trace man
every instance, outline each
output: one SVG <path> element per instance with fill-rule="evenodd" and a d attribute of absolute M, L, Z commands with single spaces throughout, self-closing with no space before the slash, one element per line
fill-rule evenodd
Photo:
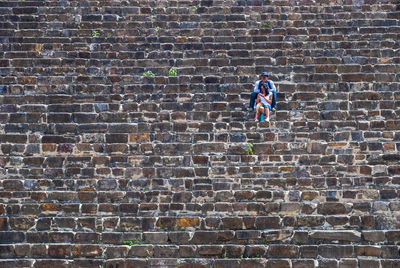
<path fill-rule="evenodd" d="M 274 111 L 276 110 L 276 88 L 272 80 L 269 80 L 269 73 L 267 72 L 262 72 L 261 77 L 260 75 L 261 80 L 259 80 L 255 83 L 253 92 L 251 93 L 250 102 L 248 109 L 249 111 L 253 111 L 256 98 L 260 92 L 260 84 L 264 84 L 268 87 L 269 93 L 270 91 L 273 95 L 271 107 L 273 112 Z"/>

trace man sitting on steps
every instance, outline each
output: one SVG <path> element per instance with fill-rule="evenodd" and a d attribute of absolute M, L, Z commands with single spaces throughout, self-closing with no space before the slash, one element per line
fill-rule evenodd
<path fill-rule="evenodd" d="M 272 93 L 273 95 L 271 107 L 272 111 L 276 111 L 276 88 L 272 80 L 269 79 L 269 73 L 267 72 L 262 72 L 261 76 L 261 80 L 259 80 L 255 83 L 253 92 L 251 93 L 250 102 L 248 109 L 249 111 L 253 111 L 254 109 L 255 101 L 257 97 L 260 92 L 260 84 L 264 84 L 268 87 L 268 91 Z"/>

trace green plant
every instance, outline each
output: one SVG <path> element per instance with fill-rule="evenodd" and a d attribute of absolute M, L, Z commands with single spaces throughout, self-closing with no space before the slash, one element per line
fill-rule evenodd
<path fill-rule="evenodd" d="M 150 19 L 151 22 L 155 22 L 155 17 L 153 15 Z"/>
<path fill-rule="evenodd" d="M 193 7 L 191 11 L 193 12 L 191 13 L 196 13 L 199 7 L 200 8 L 201 7 L 200 3 L 198 4 L 197 5 Z"/>
<path fill-rule="evenodd" d="M 171 77 L 176 77 L 178 73 L 177 68 L 173 67 L 172 66 L 169 70 L 168 75 Z"/>
<path fill-rule="evenodd" d="M 272 26 L 268 23 L 265 23 L 264 26 L 266 28 L 270 28 Z"/>
<path fill-rule="evenodd" d="M 141 245 L 142 244 L 142 240 L 138 239 L 137 239 L 134 244 L 135 245 Z"/>
<path fill-rule="evenodd" d="M 104 266 L 103 265 L 99 265 L 99 268 L 104 268 Z"/>
<path fill-rule="evenodd" d="M 96 30 L 93 30 L 92 33 L 92 37 L 100 37 L 101 35 L 100 31 Z"/>
<path fill-rule="evenodd" d="M 157 31 L 161 30 L 161 27 L 157 26 L 156 29 Z"/>
<path fill-rule="evenodd" d="M 146 258 L 151 258 L 152 256 L 152 255 L 148 249 L 145 250 L 146 254 Z"/>
<path fill-rule="evenodd" d="M 223 257 L 225 258 L 223 259 L 228 259 L 228 257 L 227 250 L 225 249 Z"/>
<path fill-rule="evenodd" d="M 80 30 L 84 28 L 84 24 L 79 24 L 78 26 L 78 30 L 79 28 Z"/>
<path fill-rule="evenodd" d="M 377 142 L 382 142 L 382 139 L 378 139 Z"/>
<path fill-rule="evenodd" d="M 134 242 L 131 240 L 127 240 L 123 241 L 124 246 L 125 245 L 132 246 L 134 245 Z"/>
<path fill-rule="evenodd" d="M 147 71 L 143 73 L 142 76 L 147 77 L 153 77 L 156 75 L 151 71 Z"/>
<path fill-rule="evenodd" d="M 254 145 L 250 143 L 247 143 L 246 150 L 246 154 L 249 155 L 253 155 L 254 153 L 253 151 Z"/>
<path fill-rule="evenodd" d="M 176 263 L 177 265 L 181 264 L 181 263 L 180 259 L 177 259 Z"/>

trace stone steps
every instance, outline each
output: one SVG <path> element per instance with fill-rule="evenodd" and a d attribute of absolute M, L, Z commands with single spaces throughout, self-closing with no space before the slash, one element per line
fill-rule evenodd
<path fill-rule="evenodd" d="M 48 132 L 42 138 L 30 141 L 26 152 L 19 150 L 15 151 L 27 155 L 42 152 L 57 152 L 62 153 L 69 152 L 51 146 L 59 144 L 79 142 L 80 144 L 75 146 L 76 150 L 83 154 L 87 151 L 93 151 L 96 146 L 106 145 L 107 143 L 118 144 L 140 145 L 142 143 L 167 143 L 174 147 L 179 143 L 185 143 L 186 150 L 199 154 L 193 151 L 194 147 L 188 143 L 211 145 L 215 143 L 229 143 L 219 148 L 224 152 L 228 152 L 231 155 L 245 155 L 244 151 L 234 151 L 233 146 L 246 146 L 246 142 L 255 143 L 268 143 L 271 148 L 267 154 L 282 154 L 285 149 L 306 148 L 314 142 L 322 142 L 331 149 L 339 149 L 343 142 L 351 142 L 350 146 L 345 148 L 364 153 L 371 151 L 380 151 L 385 154 L 398 148 L 397 140 L 399 133 L 395 128 L 400 120 L 391 120 L 386 124 L 379 124 L 379 121 L 365 122 L 350 121 L 347 125 L 339 121 L 327 121 L 320 125 L 316 122 L 302 121 L 292 125 L 288 122 L 255 122 L 252 114 L 248 122 L 232 124 L 224 122 L 190 122 L 186 123 L 180 122 L 146 122 L 114 123 L 102 122 L 78 125 L 74 123 L 63 123 L 53 122 L 50 126 L 46 124 L 32 124 L 28 127 L 27 123 L 5 124 L 5 130 L 0 136 L 0 140 L 4 143 L 13 143 L 24 145 L 28 141 L 29 135 L 42 131 Z M 366 128 L 365 132 L 355 129 L 361 125 Z M 162 150 L 162 145 L 151 146 L 152 151 L 155 147 Z M 293 146 L 283 145 L 288 142 L 293 142 Z M 337 134 L 329 134 L 333 130 L 337 130 Z M 184 130 L 198 133 L 185 133 Z M 322 148 L 325 153 L 332 152 Z M 153 124 L 146 129 L 146 124 Z M 103 151 L 94 150 L 99 154 Z M 309 134 L 310 129 L 315 133 Z M 85 148 L 88 144 L 93 147 Z M 271 115 L 271 121 L 275 116 Z M 307 153 L 313 154 L 311 150 Z M 109 130 L 111 134 L 106 134 Z M 207 154 L 207 150 L 202 152 Z M 257 154 L 262 152 L 257 150 Z"/>
<path fill-rule="evenodd" d="M 369 201 L 380 200 L 384 202 L 393 202 L 393 207 L 397 204 L 392 200 L 397 198 L 399 191 L 399 178 L 390 179 L 383 175 L 373 176 L 360 181 L 352 181 L 356 178 L 344 177 L 338 180 L 334 178 L 317 178 L 312 180 L 305 177 L 296 184 L 293 179 L 274 178 L 272 172 L 269 179 L 256 177 L 239 179 L 235 178 L 230 180 L 218 178 L 211 180 L 200 176 L 195 179 L 185 178 L 186 185 L 183 184 L 183 178 L 155 178 L 147 184 L 137 185 L 136 191 L 131 189 L 132 185 L 126 186 L 124 180 L 114 186 L 114 195 L 108 194 L 105 189 L 93 190 L 97 183 L 105 187 L 105 179 L 95 178 L 88 181 L 93 185 L 85 185 L 83 180 L 64 179 L 67 185 L 51 185 L 48 180 L 38 178 L 36 182 L 45 184 L 34 189 L 21 187 L 12 189 L 9 185 L 12 180 L 2 179 L 5 187 L 0 193 L 3 199 L 20 197 L 24 199 L 24 204 L 32 204 L 45 211 L 46 207 L 42 203 L 49 203 L 52 198 L 56 198 L 60 204 L 77 202 L 102 204 L 114 200 L 124 203 L 133 202 L 136 209 L 138 204 L 155 201 L 162 203 L 183 203 L 194 202 L 200 197 L 206 197 L 207 202 L 199 203 L 199 209 L 208 202 L 222 202 L 236 204 L 241 201 L 243 206 L 249 203 L 253 204 L 265 201 L 283 203 L 287 196 L 291 202 L 302 201 L 335 201 L 339 200 L 361 204 L 360 196 Z M 71 189 L 74 183 L 81 184 L 75 192 Z M 12 195 L 4 190 L 12 190 Z M 196 207 L 194 203 L 190 203 L 190 207 Z M 253 182 L 255 190 L 250 187 Z M 20 206 L 15 206 L 18 212 Z M 227 181 L 233 185 L 226 185 Z M 47 195 L 44 191 L 50 191 Z M 370 205 L 365 209 L 371 209 Z M 301 208 L 300 204 L 297 209 Z M 182 208 L 182 204 L 178 206 Z"/>
<path fill-rule="evenodd" d="M 322 259 L 338 260 L 330 253 L 334 250 L 338 250 L 340 247 L 336 245 L 302 246 L 286 245 L 252 246 L 230 245 L 223 246 L 217 245 L 187 246 L 168 246 L 160 245 L 154 246 L 150 245 L 132 246 L 110 246 L 91 244 L 78 244 L 74 246 L 66 244 L 51 244 L 44 248 L 39 245 L 34 245 L 30 248 L 19 247 L 18 245 L 13 247 L 9 246 L 3 247 L 7 253 L 6 258 L 22 258 L 24 253 L 28 253 L 27 257 L 30 258 L 44 259 L 42 255 L 47 254 L 52 258 L 71 259 L 89 257 L 99 260 L 121 258 L 121 259 L 138 258 L 150 262 L 151 260 L 159 258 L 165 261 L 175 261 L 174 265 L 185 262 L 187 257 L 193 261 L 203 258 L 211 258 L 215 261 L 221 261 L 225 259 L 236 259 L 244 262 L 249 259 L 268 262 L 271 261 L 277 261 L 283 258 L 291 258 L 293 262 L 300 261 L 316 263 Z M 371 258 L 379 263 L 379 257 L 382 255 L 393 259 L 398 258 L 398 254 L 392 252 L 397 250 L 397 246 L 388 246 L 381 250 L 373 246 L 342 246 L 341 258 L 354 258 L 357 262 L 357 258 Z M 30 256 L 29 251 L 36 253 Z M 291 267 L 289 266 L 275 266 L 278 267 Z M 289 264 L 291 260 L 285 260 Z M 193 253 L 195 249 L 198 254 Z M 14 255 L 11 250 L 14 250 Z"/>
<path fill-rule="evenodd" d="M 229 266 L 235 268 L 244 267 L 265 268 L 263 267 L 274 268 L 307 267 L 336 267 L 339 265 L 343 267 L 357 267 L 358 264 L 362 267 L 396 267 L 398 260 L 388 258 L 384 260 L 374 259 L 363 257 L 359 259 L 355 258 L 345 258 L 341 260 L 331 259 L 321 259 L 315 260 L 311 259 L 301 260 L 291 259 L 279 260 L 270 260 L 258 258 L 248 258 L 242 259 L 238 258 L 234 259 L 230 258 L 223 259 L 195 258 L 188 257 L 179 259 L 172 258 L 168 259 L 162 258 L 142 258 L 138 259 L 126 258 L 119 258 L 107 260 L 88 260 L 85 258 L 78 258 L 72 261 L 68 260 L 53 259 L 43 260 L 28 259 L 15 261 L 10 259 L 0 260 L 0 264 L 4 267 L 16 267 L 20 268 L 31 267 L 34 265 L 41 267 L 65 266 L 98 268 L 99 266 L 110 267 L 121 267 L 154 268 L 162 266 L 165 267 L 177 267 L 181 268 L 201 266 L 216 268 Z"/>
<path fill-rule="evenodd" d="M 42 243 L 55 244 L 66 244 L 70 247 L 74 247 L 74 244 L 89 244 L 101 247 L 112 245 L 129 245 L 139 247 L 157 245 L 171 247 L 178 245 L 209 246 L 230 246 L 234 245 L 250 247 L 279 248 L 291 247 L 298 249 L 309 248 L 312 244 L 315 249 L 322 245 L 328 245 L 339 248 L 344 245 L 351 249 L 364 248 L 369 245 L 386 245 L 397 249 L 395 253 L 399 257 L 397 242 L 399 231 L 387 231 L 375 230 L 365 222 L 366 228 L 360 232 L 352 230 L 339 229 L 334 231 L 320 229 L 316 226 L 310 230 L 288 230 L 284 231 L 276 229 L 276 224 L 271 223 L 275 217 L 261 217 L 263 224 L 272 224 L 273 228 L 265 229 L 241 229 L 230 230 L 236 226 L 230 225 L 224 230 L 195 230 L 190 226 L 175 227 L 181 231 L 167 230 L 163 226 L 159 232 L 146 232 L 137 227 L 140 221 L 136 221 L 132 218 L 121 218 L 125 227 L 121 226 L 109 227 L 109 231 L 115 227 L 114 231 L 97 232 L 61 229 L 52 231 L 27 232 L 17 231 L 0 232 L 0 236 L 3 238 L 0 247 L 4 248 L 25 243 L 33 243 L 24 247 L 36 246 L 47 247 Z M 210 220 L 218 220 L 218 218 L 210 218 Z M 232 221 L 232 217 L 225 220 Z M 310 221 L 312 217 L 305 219 Z M 128 244 L 124 241 L 132 241 Z M 129 247 L 124 246 L 127 250 Z"/>
<path fill-rule="evenodd" d="M 216 198 L 206 198 L 210 203 L 199 204 L 195 203 L 163 203 L 157 204 L 144 202 L 139 204 L 140 200 L 136 198 L 133 204 L 119 198 L 105 197 L 100 196 L 97 203 L 94 195 L 83 195 L 84 192 L 79 192 L 79 198 L 84 202 L 91 198 L 91 203 L 72 203 L 60 198 L 59 204 L 45 203 L 41 204 L 29 203 L 20 206 L 16 205 L 10 205 L 6 207 L 9 217 L 2 217 L 2 231 L 9 231 L 16 230 L 25 231 L 35 226 L 32 231 L 45 231 L 53 232 L 64 230 L 87 231 L 94 228 L 94 219 L 106 221 L 105 226 L 121 227 L 125 231 L 134 230 L 138 232 L 155 230 L 162 231 L 166 229 L 179 231 L 182 219 L 191 218 L 191 223 L 187 227 L 206 230 L 217 230 L 221 227 L 247 230 L 252 229 L 258 230 L 284 228 L 332 229 L 337 230 L 353 228 L 360 228 L 364 230 L 383 230 L 392 225 L 397 228 L 395 217 L 384 216 L 385 214 L 395 212 L 399 205 L 395 198 L 397 194 L 395 190 L 368 190 L 359 191 L 367 197 L 363 202 L 350 198 L 345 198 L 338 202 L 328 201 L 324 199 L 337 200 L 334 196 L 336 189 L 331 189 L 325 193 L 331 196 L 312 199 L 314 192 L 305 190 L 311 197 L 305 196 L 300 200 L 305 204 L 299 205 L 300 198 L 289 202 L 282 199 L 286 192 L 269 189 L 269 191 L 260 190 L 261 194 L 274 196 L 260 201 L 248 201 L 241 199 L 237 202 L 232 201 L 218 202 L 225 196 L 232 194 L 228 191 L 219 191 Z M 159 199 L 170 200 L 180 197 L 164 195 L 160 198 L 148 196 L 147 201 L 155 202 Z M 73 192 L 55 192 L 51 196 L 73 196 Z M 196 199 L 207 194 L 207 191 L 196 191 L 194 197 Z M 110 202 L 115 200 L 122 202 L 118 206 L 103 202 Z M 324 205 L 316 205 L 316 202 L 324 201 Z M 35 217 L 43 218 L 35 224 Z M 297 191 L 291 191 L 289 195 L 295 195 Z M 263 225 L 264 221 L 268 221 L 270 225 Z M 18 212 L 23 213 L 24 217 L 19 216 Z M 73 202 L 79 201 L 77 196 Z M 236 198 L 238 193 L 247 191 L 237 191 Z M 346 207 L 341 202 L 346 202 Z M 363 195 L 358 194 L 358 198 Z M 371 213 L 376 213 L 372 217 Z"/>
<path fill-rule="evenodd" d="M 400 103 L 398 55 L 399 5 L 393 1 L 350 0 L 342 1 L 275 0 L 127 1 L 26 1 L 0 1 L 0 267 L 91 267 L 96 268 L 147 267 L 214 268 L 237 267 L 298 268 L 310 267 L 335 268 L 396 267 L 400 264 L 398 216 L 400 191 L 399 151 L 400 147 Z M 253 121 L 254 113 L 246 110 L 254 83 L 262 71 L 270 72 L 278 90 L 278 110 L 271 115 L 271 122 L 258 123 Z M 178 77 L 168 77 L 170 67 L 178 68 Z M 145 71 L 152 71 L 156 77 L 143 77 Z M 247 148 L 254 145 L 252 154 Z"/>

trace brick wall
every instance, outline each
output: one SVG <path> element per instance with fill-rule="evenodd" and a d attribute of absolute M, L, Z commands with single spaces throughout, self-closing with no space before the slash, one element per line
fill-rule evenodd
<path fill-rule="evenodd" d="M 400 234 L 399 212 L 400 158 L 400 56 L 399 52 L 400 4 L 397 0 L 319 0 L 87 1 L 20 1 L 0 1 L 0 267 L 182 267 L 266 267 L 270 268 L 331 267 L 398 267 Z M 262 71 L 269 71 L 278 89 L 278 108 L 269 122 L 257 123 L 246 109 L 253 84 Z M 179 74 L 174 78 L 168 74 L 171 67 L 176 68 Z M 250 143 L 255 146 L 253 154 L 246 150 Z M 143 76 L 150 70 L 155 77 Z"/>

